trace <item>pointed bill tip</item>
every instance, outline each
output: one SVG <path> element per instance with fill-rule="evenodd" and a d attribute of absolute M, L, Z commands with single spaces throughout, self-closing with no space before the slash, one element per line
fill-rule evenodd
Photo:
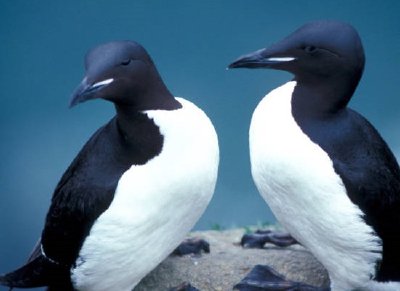
<path fill-rule="evenodd" d="M 236 68 L 240 68 L 240 61 L 238 60 L 236 61 L 232 62 L 234 63 L 229 64 L 227 68 L 225 69 L 228 70 Z"/>
<path fill-rule="evenodd" d="M 80 103 L 80 102 L 77 97 L 73 94 L 73 95 L 69 104 L 68 107 L 70 109 Z"/>

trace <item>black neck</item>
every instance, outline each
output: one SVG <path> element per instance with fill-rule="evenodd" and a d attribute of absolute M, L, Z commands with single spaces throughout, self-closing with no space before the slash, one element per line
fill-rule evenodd
<path fill-rule="evenodd" d="M 148 117 L 146 113 L 139 112 L 132 107 L 124 106 L 116 106 L 117 113 L 116 118 L 116 123 L 122 144 L 128 149 L 128 152 L 132 152 L 143 158 L 143 163 L 144 162 L 160 153 L 163 145 L 163 136 L 160 132 L 159 127 L 155 124 L 154 120 Z M 136 164 L 141 164 L 142 161 L 135 161 Z"/>
<path fill-rule="evenodd" d="M 146 114 L 139 111 L 134 107 L 130 106 L 125 106 L 115 105 L 116 111 L 117 112 L 116 119 L 119 130 L 123 137 L 128 140 L 135 136 L 137 132 L 140 132 L 144 126 L 149 123 L 154 124 L 153 120 L 149 119 Z"/>
<path fill-rule="evenodd" d="M 154 73 L 151 78 L 145 80 L 146 84 L 136 91 L 133 100 L 135 100 L 135 104 L 128 104 L 131 106 L 133 105 L 137 111 L 152 110 L 175 110 L 181 108 L 181 105 L 175 98 L 168 89 L 158 74 Z M 123 106 L 126 104 L 122 104 L 119 106 Z"/>
<path fill-rule="evenodd" d="M 294 78 L 297 83 L 293 93 L 292 104 L 292 111 L 294 115 L 300 118 L 321 118 L 328 117 L 339 112 L 345 108 L 350 100 L 358 84 L 358 80 L 350 79 L 345 76 L 338 76 L 334 79 L 331 78 L 327 79 L 319 79 L 315 81 L 311 80 L 304 80 L 300 78 Z"/>

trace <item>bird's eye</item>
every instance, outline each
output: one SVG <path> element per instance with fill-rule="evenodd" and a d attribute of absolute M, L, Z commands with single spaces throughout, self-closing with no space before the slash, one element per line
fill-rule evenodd
<path fill-rule="evenodd" d="M 127 59 L 123 61 L 122 60 L 121 65 L 125 66 L 130 64 L 131 60 L 132 59 Z"/>
<path fill-rule="evenodd" d="M 311 45 L 309 46 L 304 46 L 303 48 L 306 53 L 312 53 L 316 51 L 317 49 L 317 47 Z"/>

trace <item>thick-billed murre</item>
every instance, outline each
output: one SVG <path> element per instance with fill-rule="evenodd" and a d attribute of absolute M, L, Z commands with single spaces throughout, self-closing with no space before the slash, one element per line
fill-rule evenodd
<path fill-rule="evenodd" d="M 359 35 L 351 25 L 336 21 L 319 21 L 306 24 L 281 41 L 269 47 L 241 57 L 228 67 L 233 68 L 268 68 L 288 71 L 294 75 L 294 79 L 267 94 L 258 105 L 253 114 L 249 134 L 251 169 L 256 186 L 278 220 L 295 239 L 311 251 L 327 270 L 331 281 L 331 290 L 400 290 L 400 170 L 394 155 L 374 127 L 362 116 L 347 106 L 362 76 L 365 60 L 363 47 Z M 277 277 L 276 286 L 283 283 L 294 288 L 289 282 L 280 282 Z"/>
<path fill-rule="evenodd" d="M 114 103 L 117 115 L 92 136 L 66 171 L 55 189 L 40 240 L 26 265 L 15 271 L 0 277 L 0 284 L 12 287 L 26 287 L 49 286 L 49 290 L 86 290 L 101 291 L 118 290 L 125 291 L 132 290 L 137 283 L 175 249 L 205 210 L 214 192 L 219 162 L 219 152 L 217 136 L 212 124 L 203 111 L 187 100 L 173 96 L 165 86 L 151 58 L 140 44 L 130 41 L 118 41 L 100 45 L 89 52 L 85 60 L 86 75 L 73 95 L 71 106 L 92 99 L 102 98 Z"/>

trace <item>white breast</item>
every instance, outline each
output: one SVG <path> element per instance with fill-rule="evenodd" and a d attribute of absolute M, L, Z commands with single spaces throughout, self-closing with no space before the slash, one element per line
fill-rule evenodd
<path fill-rule="evenodd" d="M 375 261 L 381 257 L 381 248 L 379 239 L 375 236 L 372 228 L 366 224 L 361 217 L 362 213 L 360 209 L 350 201 L 340 177 L 336 174 L 329 156 L 302 131 L 291 114 L 291 98 L 296 82 L 291 81 L 271 92 L 260 102 L 253 115 L 250 128 L 250 151 L 252 175 L 259 191 L 268 204 L 278 220 L 295 238 L 311 251 L 328 270 L 332 284 L 332 290 L 350 290 L 361 287 L 366 286 L 375 272 Z"/>
<path fill-rule="evenodd" d="M 217 136 L 211 122 L 203 112 L 193 104 L 181 98 L 177 98 L 183 106 L 181 109 L 172 111 L 154 110 L 145 112 L 159 127 L 164 139 L 164 143 L 161 154 L 142 166 L 132 166 L 120 179 L 113 202 L 95 223 L 80 252 L 76 268 L 72 270 L 72 279 L 76 288 L 80 290 L 117 290 L 121 291 L 130 290 L 148 273 L 173 251 L 201 216 L 209 202 L 214 191 L 217 175 L 219 156 Z"/>

